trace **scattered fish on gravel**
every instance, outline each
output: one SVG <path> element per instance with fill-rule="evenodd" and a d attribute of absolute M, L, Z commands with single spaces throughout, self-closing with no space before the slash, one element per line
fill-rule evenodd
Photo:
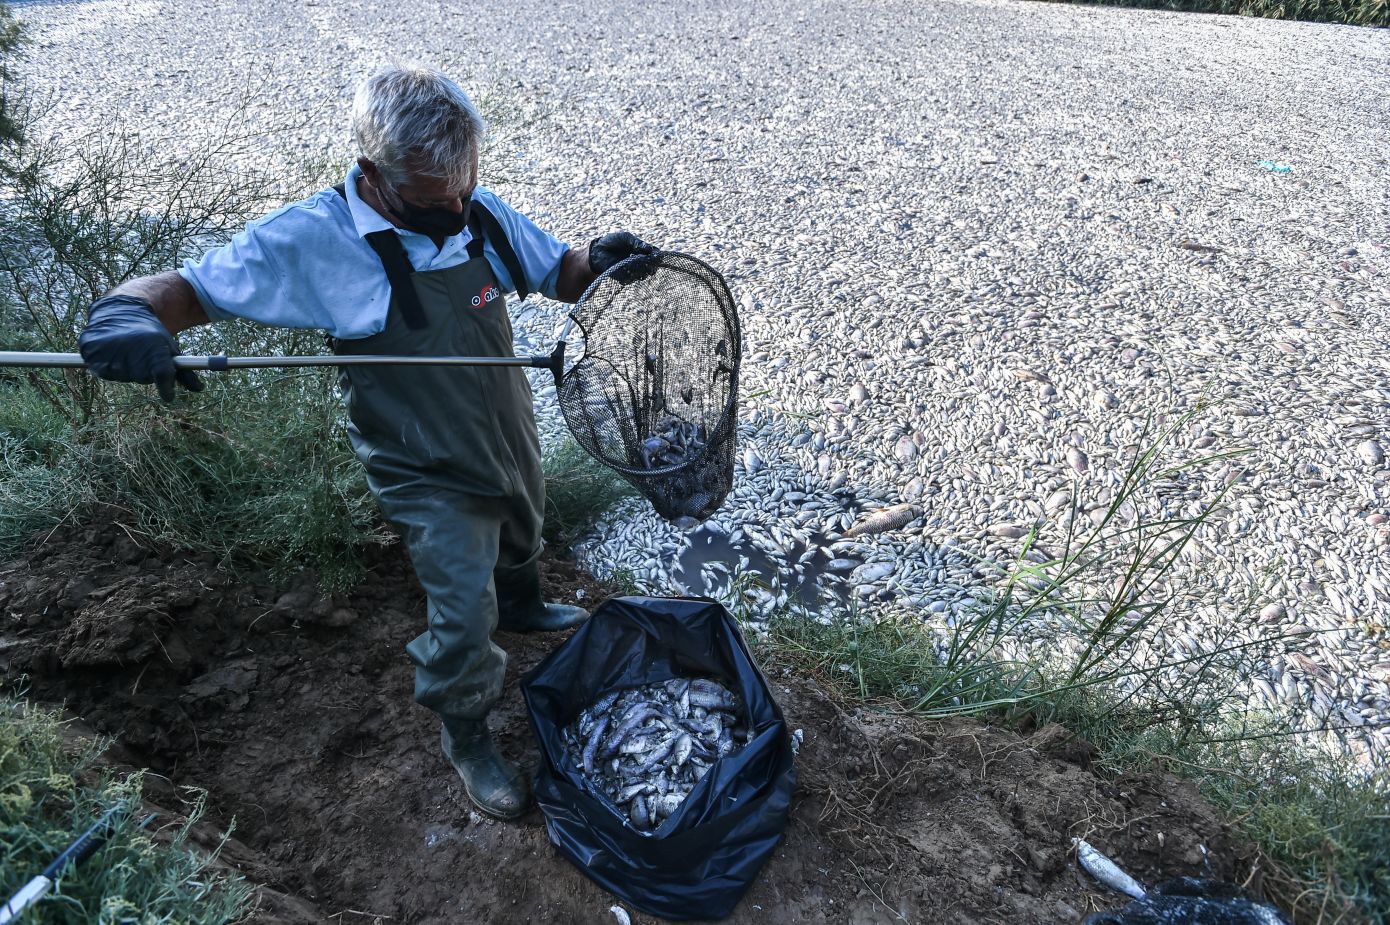
<path fill-rule="evenodd" d="M 561 733 L 572 765 L 592 781 L 600 792 L 625 814 L 636 829 L 649 833 L 675 812 L 717 759 L 736 753 L 750 737 L 737 695 L 716 680 L 704 678 L 678 678 L 607 693 L 585 708 Z"/>

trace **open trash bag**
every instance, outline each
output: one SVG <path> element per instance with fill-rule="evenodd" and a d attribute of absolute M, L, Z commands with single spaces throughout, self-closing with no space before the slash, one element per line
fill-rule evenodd
<path fill-rule="evenodd" d="M 1085 919 L 1084 925 L 1288 925 L 1288 920 L 1274 907 L 1258 902 L 1236 885 L 1208 879 L 1182 877 L 1160 883 L 1118 911 L 1093 914 Z"/>
<path fill-rule="evenodd" d="M 606 600 L 586 623 L 522 680 L 522 690 L 541 751 L 534 789 L 552 843 L 589 878 L 641 911 L 671 919 L 708 919 L 725 917 L 733 909 L 779 841 L 786 823 L 795 782 L 791 746 L 785 722 L 732 617 L 717 601 L 685 598 L 620 597 Z M 652 832 L 641 832 L 586 778 L 567 753 L 561 731 L 605 692 L 684 677 L 715 678 L 736 694 L 750 734 L 744 747 L 715 761 L 678 808 Z"/>

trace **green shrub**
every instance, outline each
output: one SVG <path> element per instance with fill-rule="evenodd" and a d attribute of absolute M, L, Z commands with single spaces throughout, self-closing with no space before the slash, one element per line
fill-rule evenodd
<path fill-rule="evenodd" d="M 268 370 L 205 376 L 206 392 L 164 405 L 147 388 L 104 383 L 80 371 L 1 371 L 0 457 L 0 548 L 13 554 L 30 534 L 100 505 L 134 531 L 175 547 L 274 566 L 317 568 L 330 586 L 352 581 L 362 545 L 383 540 L 363 478 L 347 445 L 333 373 Z M 271 206 L 317 185 L 314 178 L 284 179 L 233 167 L 270 142 L 232 129 L 236 117 L 192 141 L 181 139 L 195 154 L 170 158 L 162 141 L 118 130 L 94 135 L 77 145 L 28 144 L 24 168 L 10 179 L 9 220 L 0 231 L 0 344 L 21 349 L 73 353 L 89 302 L 122 281 L 171 269 L 226 237 Z M 187 331 L 180 340 L 186 352 L 270 355 L 324 352 L 321 335 L 237 323 Z"/>
<path fill-rule="evenodd" d="M 1365 26 L 1390 26 L 1390 3 L 1385 0 L 1073 0 L 1087 4 L 1239 15 L 1280 19 L 1336 23 Z"/>
<path fill-rule="evenodd" d="M 8 5 L 0 0 L 0 176 L 8 172 L 10 153 L 23 141 L 24 104 L 11 68 L 11 62 L 19 54 L 23 44 L 23 36 L 20 25 L 13 15 Z"/>
<path fill-rule="evenodd" d="M 589 457 L 574 439 L 566 437 L 546 452 L 543 461 L 546 489 L 544 539 L 566 551 L 608 511 L 621 500 L 635 495 L 635 490 L 613 472 Z"/>
<path fill-rule="evenodd" d="M 142 925 L 218 925 L 240 919 L 250 891 L 242 881 L 210 870 L 211 856 L 194 851 L 187 843 L 189 827 L 201 813 L 201 795 L 192 792 L 193 807 L 187 821 L 163 832 L 161 845 L 138 825 L 141 785 L 139 774 L 117 780 L 93 768 L 100 749 L 90 743 L 76 754 L 66 745 L 57 716 L 5 695 L 0 695 L 0 896 L 8 897 L 39 873 L 110 806 L 129 807 L 114 820 L 114 833 L 92 857 L 61 874 L 52 893 L 27 911 L 23 920 L 38 925 L 138 922 Z"/>

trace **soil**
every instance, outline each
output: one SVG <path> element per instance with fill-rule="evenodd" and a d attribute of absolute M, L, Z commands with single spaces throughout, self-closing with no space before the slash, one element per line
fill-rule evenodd
<path fill-rule="evenodd" d="M 0 672 L 10 684 L 25 676 L 31 700 L 64 705 L 81 728 L 115 738 L 108 758 L 117 765 L 145 769 L 149 804 L 177 819 L 188 784 L 208 790 L 208 815 L 195 832 L 209 846 L 231 830 L 220 860 L 258 886 L 253 921 L 272 923 L 618 922 L 610 907 L 622 904 L 634 922 L 654 922 L 596 886 L 552 849 L 537 810 L 515 825 L 492 822 L 470 810 L 459 781 L 440 753 L 436 720 L 411 701 L 412 672 L 403 647 L 423 626 L 423 598 L 398 544 L 374 553 L 367 580 L 351 595 L 324 596 L 312 574 L 234 580 L 218 563 L 151 547 L 110 522 L 55 532 L 0 572 Z M 1082 835 L 1144 883 L 1185 874 L 1245 881 L 1254 858 L 1188 784 L 1163 774 L 1106 780 L 1091 770 L 1091 746 L 1053 725 L 1025 735 L 968 721 L 934 722 L 843 705 L 815 682 L 769 665 L 768 678 L 792 729 L 803 729 L 796 796 L 785 839 L 727 922 L 740 923 L 1074 923 L 1090 911 L 1124 904 L 1077 868 L 1069 839 Z M 507 690 L 491 721 L 505 753 L 532 768 L 537 758 L 516 681 L 563 637 L 497 634 L 509 657 Z M 568 562 L 548 555 L 543 572 L 549 598 L 593 606 L 611 592 Z"/>

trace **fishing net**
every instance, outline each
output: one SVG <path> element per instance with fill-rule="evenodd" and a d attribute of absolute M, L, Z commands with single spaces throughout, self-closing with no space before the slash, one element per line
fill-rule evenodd
<path fill-rule="evenodd" d="M 557 398 L 568 428 L 586 451 L 632 484 L 662 516 L 686 527 L 704 520 L 719 508 L 732 486 L 737 422 L 737 389 L 741 352 L 741 335 L 732 297 L 720 273 L 692 257 L 672 251 L 628 258 L 595 280 L 571 314 L 584 336 L 584 356 L 560 378 Z"/>

